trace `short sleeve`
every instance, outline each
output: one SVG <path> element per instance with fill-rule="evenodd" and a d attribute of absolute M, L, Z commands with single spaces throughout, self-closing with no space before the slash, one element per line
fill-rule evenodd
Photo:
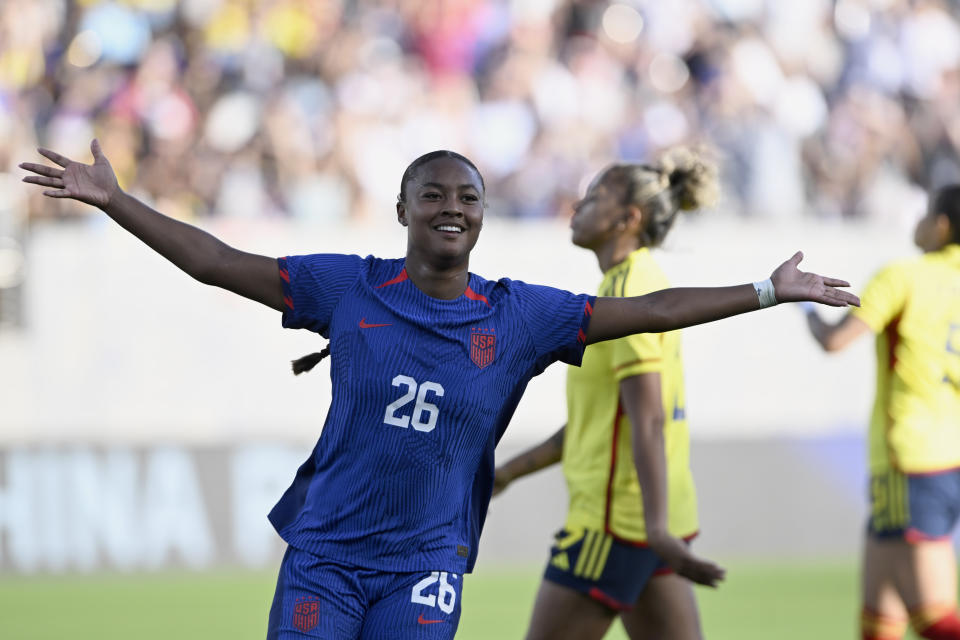
<path fill-rule="evenodd" d="M 661 373 L 664 365 L 663 353 L 664 349 L 664 339 L 667 334 L 661 333 L 641 333 L 626 336 L 612 341 L 611 348 L 612 353 L 611 364 L 615 380 L 620 381 L 630 377 L 648 373 Z M 643 262 L 630 268 L 623 279 L 620 296 L 625 297 L 642 296 L 669 287 L 669 282 L 647 252 Z"/>
<path fill-rule="evenodd" d="M 899 262 L 888 266 L 879 271 L 871 280 L 861 294 L 861 307 L 853 309 L 852 314 L 864 322 L 875 334 L 880 332 L 904 309 L 909 291 L 908 263 Z"/>
<path fill-rule="evenodd" d="M 574 293 L 546 286 L 532 285 L 513 280 L 511 287 L 518 297 L 520 313 L 532 339 L 536 353 L 543 367 L 556 360 L 579 366 L 586 343 L 586 335 L 596 296 Z"/>
<path fill-rule="evenodd" d="M 618 381 L 634 376 L 649 373 L 660 373 L 663 368 L 663 342 L 665 333 L 643 333 L 630 335 L 613 341 L 612 350 L 612 367 L 614 378 Z"/>
<path fill-rule="evenodd" d="M 326 337 L 332 313 L 340 298 L 359 276 L 362 260 L 359 256 L 335 254 L 313 254 L 304 256 L 290 256 L 277 259 L 283 292 L 284 304 L 282 326 L 286 328 L 308 329 Z"/>

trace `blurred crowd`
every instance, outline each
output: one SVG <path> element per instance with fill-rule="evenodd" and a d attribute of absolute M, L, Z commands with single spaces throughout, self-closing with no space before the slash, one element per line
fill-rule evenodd
<path fill-rule="evenodd" d="M 37 144 L 89 162 L 89 139 L 98 136 L 125 188 L 180 219 L 276 217 L 338 222 L 390 217 L 404 166 L 420 153 L 437 148 L 452 148 L 475 160 L 486 178 L 490 215 L 523 218 L 564 217 L 594 171 L 615 160 L 651 160 L 666 146 L 689 144 L 714 148 L 724 181 L 723 209 L 754 217 L 814 216 L 892 221 L 915 206 L 924 189 L 960 179 L 960 8 L 949 0 L 621 0 L 0 0 L 0 237 L 10 219 L 73 218 L 91 210 L 19 189 L 17 162 L 34 158 Z"/>

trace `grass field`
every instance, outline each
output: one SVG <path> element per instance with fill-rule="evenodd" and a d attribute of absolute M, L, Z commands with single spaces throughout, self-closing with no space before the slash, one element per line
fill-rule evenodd
<path fill-rule="evenodd" d="M 94 639 L 101 640 L 218 639 L 259 639 L 265 636 L 266 617 L 274 586 L 274 571 L 49 577 L 0 577 L 0 638 L 12 640 Z M 853 566 L 741 566 L 729 562 L 730 572 L 724 585 L 716 591 L 698 589 L 706 637 L 712 640 L 769 640 L 847 639 L 856 637 L 857 600 L 856 573 Z M 496 640 L 522 637 L 539 578 L 539 569 L 507 571 L 482 569 L 465 581 L 463 614 L 457 640 Z M 621 627 L 613 627 L 607 639 L 626 639 Z"/>

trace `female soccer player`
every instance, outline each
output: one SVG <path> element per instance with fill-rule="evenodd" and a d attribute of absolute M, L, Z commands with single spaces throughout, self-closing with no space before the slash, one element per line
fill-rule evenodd
<path fill-rule="evenodd" d="M 814 337 L 826 351 L 838 351 L 869 330 L 876 334 L 877 388 L 869 432 L 869 459 L 871 512 L 867 528 L 862 578 L 862 637 L 866 640 L 895 640 L 903 636 L 909 624 L 922 638 L 960 640 L 960 619 L 956 611 L 957 586 L 956 561 L 950 535 L 960 513 L 960 184 L 938 190 L 931 199 L 928 212 L 917 224 L 914 241 L 924 254 L 917 258 L 895 262 L 880 270 L 863 290 L 863 306 L 832 325 L 822 320 L 813 309 L 808 309 L 808 325 Z"/>
<path fill-rule="evenodd" d="M 568 370 L 567 391 L 568 423 L 548 440 L 496 469 L 495 490 L 503 490 L 511 481 L 562 459 L 569 495 L 569 510 L 564 528 L 557 535 L 534 608 L 527 639 L 554 638 L 601 639 L 618 613 L 631 638 L 697 639 L 701 637 L 697 608 L 689 580 L 711 585 L 724 577 L 721 568 L 692 556 L 684 542 L 698 533 L 695 491 L 689 464 L 689 446 L 679 331 L 632 335 L 586 348 L 580 368 Z M 619 164 L 600 173 L 576 207 L 572 224 L 574 244 L 594 251 L 604 276 L 598 295 L 617 297 L 637 296 L 670 287 L 650 251 L 662 243 L 681 210 L 693 210 L 712 203 L 717 191 L 715 168 L 690 151 L 678 148 L 655 165 Z"/>
<path fill-rule="evenodd" d="M 309 329 L 330 338 L 332 400 L 319 442 L 269 516 L 287 546 L 269 619 L 268 638 L 303 637 L 380 639 L 453 638 L 459 618 L 461 574 L 471 571 L 492 487 L 495 448 L 529 379 L 557 359 L 579 365 L 584 345 L 639 332 L 667 331 L 758 309 L 780 301 L 812 300 L 835 306 L 855 304 L 858 298 L 837 288 L 846 282 L 799 271 L 800 252 L 783 264 L 764 282 L 731 287 L 674 289 L 633 298 L 596 298 L 505 279 L 493 282 L 468 272 L 468 261 L 484 220 L 484 183 L 476 167 L 463 156 L 444 150 L 418 157 L 403 174 L 395 214 L 407 231 L 407 256 L 397 259 L 320 254 L 273 259 L 236 250 L 201 230 L 162 215 L 122 191 L 97 141 L 92 141 L 93 165 L 80 164 L 44 148 L 39 152 L 59 167 L 28 163 L 19 166 L 34 173 L 23 180 L 46 187 L 45 196 L 77 199 L 95 206 L 195 279 L 226 289 L 282 312 L 283 327 Z"/>

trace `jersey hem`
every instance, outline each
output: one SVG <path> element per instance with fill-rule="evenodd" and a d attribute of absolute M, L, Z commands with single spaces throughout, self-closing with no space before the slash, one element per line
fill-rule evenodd
<path fill-rule="evenodd" d="M 299 551 L 311 554 L 332 563 L 375 571 L 399 573 L 411 573 L 437 571 L 443 571 L 454 574 L 463 575 L 471 573 L 473 568 L 467 561 L 450 563 L 442 560 L 434 561 L 429 559 L 424 562 L 407 564 L 402 563 L 379 562 L 365 558 L 358 558 L 352 557 L 348 554 L 338 553 L 336 545 L 315 545 L 305 544 L 295 539 L 291 540 L 285 537 L 281 536 L 288 545 Z"/>
<path fill-rule="evenodd" d="M 631 540 L 618 535 L 607 529 L 605 533 L 610 536 L 616 541 L 621 544 L 638 548 L 648 548 L 649 545 L 645 538 L 642 540 Z M 699 536 L 700 530 L 698 529 L 689 534 L 678 536 L 678 537 L 685 542 L 690 542 Z"/>
<path fill-rule="evenodd" d="M 887 464 L 883 466 L 871 466 L 869 471 L 870 475 L 878 475 L 886 473 L 890 471 L 895 471 L 907 476 L 929 476 L 942 474 L 956 471 L 960 471 L 960 461 L 943 467 L 937 467 L 930 469 L 911 470 L 906 468 L 901 464 Z"/>

